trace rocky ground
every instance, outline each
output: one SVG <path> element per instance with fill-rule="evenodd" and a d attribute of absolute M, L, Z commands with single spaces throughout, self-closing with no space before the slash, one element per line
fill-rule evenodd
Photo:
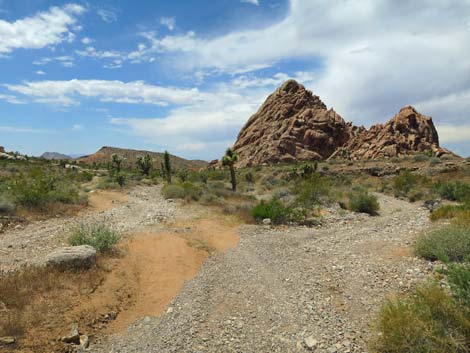
<path fill-rule="evenodd" d="M 67 246 L 67 239 L 70 233 L 70 229 L 81 223 L 104 222 L 123 234 L 137 231 L 148 225 L 161 224 L 174 216 L 177 212 L 175 203 L 164 200 L 161 195 L 161 187 L 137 187 L 128 192 L 128 202 L 116 204 L 101 212 L 91 209 L 75 217 L 63 218 L 54 218 L 25 225 L 19 225 L 12 229 L 0 234 L 0 272 L 7 272 L 18 268 L 24 265 L 42 262 L 46 256 L 58 247 Z"/>
<path fill-rule="evenodd" d="M 205 263 L 197 277 L 187 283 L 162 316 L 142 318 L 128 328 L 127 332 L 102 338 L 90 346 L 91 352 L 228 352 L 366 352 L 366 339 L 370 331 L 369 326 L 382 300 L 392 293 L 406 291 L 433 270 L 430 264 L 411 256 L 409 246 L 415 237 L 428 226 L 428 211 L 414 204 L 378 194 L 381 206 L 380 216 L 374 217 L 363 215 L 330 216 L 324 226 L 315 228 L 272 228 L 268 226 L 244 226 L 239 230 L 241 241 L 237 247 L 225 254 L 214 256 Z"/>

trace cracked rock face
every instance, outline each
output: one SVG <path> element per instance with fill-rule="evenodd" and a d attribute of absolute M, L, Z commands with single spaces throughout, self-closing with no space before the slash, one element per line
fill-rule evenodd
<path fill-rule="evenodd" d="M 412 106 L 403 107 L 398 114 L 385 124 L 374 125 L 368 130 L 363 127 L 357 127 L 347 122 L 332 109 L 328 109 L 325 104 L 302 85 L 293 80 L 288 80 L 266 99 L 258 111 L 248 121 L 239 133 L 234 149 L 240 156 L 239 167 L 264 164 L 285 163 L 301 161 L 319 160 L 343 156 L 345 152 L 351 159 L 367 159 L 389 157 L 398 157 L 418 152 L 433 151 L 437 156 L 452 153 L 439 147 L 438 135 L 431 118 L 418 113 Z"/>
<path fill-rule="evenodd" d="M 350 128 L 339 114 L 333 110 L 326 107 L 319 97 L 315 96 L 302 85 L 293 80 L 289 80 L 268 97 L 257 113 L 252 116 L 240 132 L 234 148 L 240 154 L 240 166 L 248 166 L 266 163 L 277 163 L 294 162 L 300 160 L 310 160 L 325 159 L 335 151 L 337 147 L 346 143 L 350 137 Z"/>

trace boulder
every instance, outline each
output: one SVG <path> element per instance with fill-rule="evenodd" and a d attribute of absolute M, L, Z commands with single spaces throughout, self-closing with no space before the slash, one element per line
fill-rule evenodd
<path fill-rule="evenodd" d="M 60 268 L 70 268 L 72 269 L 89 268 L 96 262 L 96 250 L 92 246 L 86 245 L 79 246 L 65 247 L 58 249 L 46 256 L 45 265 Z"/>

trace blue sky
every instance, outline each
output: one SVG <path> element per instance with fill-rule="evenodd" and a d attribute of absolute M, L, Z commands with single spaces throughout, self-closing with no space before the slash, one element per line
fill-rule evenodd
<path fill-rule="evenodd" d="M 239 130 L 271 91 L 288 78 L 296 78 L 348 121 L 368 126 L 386 121 L 405 105 L 412 104 L 422 113 L 433 117 L 443 145 L 467 157 L 470 152 L 470 0 L 440 1 L 418 0 L 413 2 L 332 0 L 276 0 L 90 1 L 0 0 L 0 145 L 32 155 L 48 151 L 76 154 L 92 153 L 104 145 L 161 151 L 166 149 L 182 157 L 208 159 L 218 158 L 227 146 L 233 143 Z"/>

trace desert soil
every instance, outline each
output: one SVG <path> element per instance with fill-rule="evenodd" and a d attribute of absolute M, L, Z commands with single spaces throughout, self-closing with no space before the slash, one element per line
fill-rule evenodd
<path fill-rule="evenodd" d="M 99 192 L 91 196 L 92 209 L 75 217 L 54 219 L 29 224 L 0 235 L 0 268 L 4 273 L 38 261 L 53 249 L 66 244 L 68 228 L 81 222 L 104 221 L 124 234 L 119 256 L 105 259 L 106 274 L 100 284 L 71 308 L 61 329 L 65 334 L 73 317 L 90 318 L 89 313 L 106 320 L 95 320 L 81 329 L 86 333 L 93 333 L 90 352 L 308 352 L 367 352 L 366 342 L 372 320 L 382 301 L 394 293 L 406 292 L 433 270 L 431 265 L 412 256 L 410 246 L 417 235 L 429 226 L 428 211 L 418 205 L 379 194 L 381 210 L 377 217 L 334 211 L 324 217 L 324 225 L 315 228 L 241 225 L 231 218 L 198 206 L 185 206 L 162 198 L 159 187 L 137 187 L 125 195 L 111 192 Z"/>
<path fill-rule="evenodd" d="M 415 204 L 378 194 L 381 207 L 380 215 L 376 217 L 365 215 L 331 213 L 322 227 L 312 228 L 244 225 L 238 228 L 240 243 L 234 247 L 236 239 L 226 248 L 208 259 L 194 278 L 186 282 L 176 297 L 168 306 L 157 302 L 152 311 L 142 307 L 132 319 L 140 316 L 126 331 L 97 337 L 90 348 L 92 352 L 304 352 L 311 350 L 318 352 L 367 352 L 366 343 L 373 318 L 383 300 L 394 293 L 406 292 L 433 270 L 431 265 L 412 256 L 409 246 L 417 235 L 429 226 L 428 211 Z M 159 260 L 142 259 L 148 264 L 149 271 Z M 225 233 L 215 231 L 214 238 Z M 176 292 L 170 290 L 167 299 Z M 165 312 L 158 316 L 164 306 Z"/>

